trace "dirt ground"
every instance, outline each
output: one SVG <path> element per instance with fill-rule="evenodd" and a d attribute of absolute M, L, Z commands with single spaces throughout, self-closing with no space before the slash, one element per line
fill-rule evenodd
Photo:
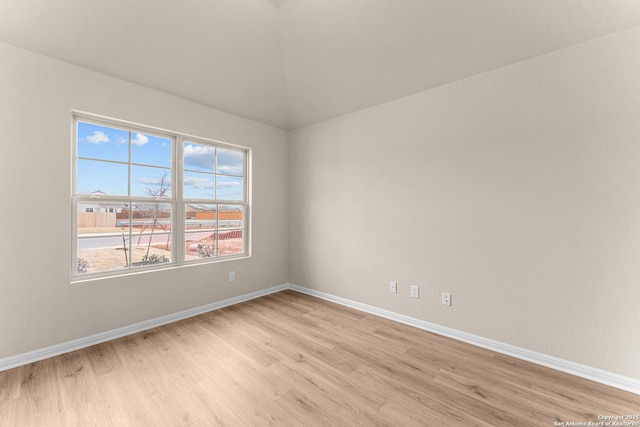
<path fill-rule="evenodd" d="M 125 260 L 125 252 L 123 248 L 110 248 L 96 249 L 78 250 L 78 257 L 85 259 L 88 263 L 88 267 L 86 273 L 92 273 L 104 271 L 110 271 L 121 270 L 127 267 L 127 262 L 134 264 L 141 262 L 143 258 L 147 253 L 147 247 L 140 246 L 133 247 L 132 251 L 127 251 Z M 149 255 L 154 254 L 159 256 L 163 255 L 170 259 L 171 252 L 151 247 L 149 249 Z M 133 256 L 133 261 L 128 257 Z"/>
<path fill-rule="evenodd" d="M 128 263 L 135 265 L 142 262 L 143 258 L 147 253 L 147 245 L 135 246 L 130 250 L 126 251 L 126 259 L 124 248 L 110 248 L 79 250 L 78 257 L 84 259 L 88 262 L 86 273 L 92 273 L 106 271 L 115 271 L 127 268 Z M 242 238 L 219 239 L 219 256 L 231 255 L 242 252 Z M 207 245 L 213 245 L 213 238 L 206 238 L 196 242 L 192 241 L 186 241 L 186 249 L 185 260 L 196 260 L 200 259 L 196 244 Z M 164 256 L 171 259 L 171 248 L 163 244 L 161 248 L 149 246 L 149 255 L 156 255 L 160 257 Z"/>

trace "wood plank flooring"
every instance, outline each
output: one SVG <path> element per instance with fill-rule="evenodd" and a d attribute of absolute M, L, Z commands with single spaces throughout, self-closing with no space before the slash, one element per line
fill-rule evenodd
<path fill-rule="evenodd" d="M 155 426 L 552 426 L 570 422 L 598 422 L 598 415 L 640 415 L 640 396 L 592 382 L 291 291 L 285 291 L 144 332 L 0 373 L 0 426 Z"/>

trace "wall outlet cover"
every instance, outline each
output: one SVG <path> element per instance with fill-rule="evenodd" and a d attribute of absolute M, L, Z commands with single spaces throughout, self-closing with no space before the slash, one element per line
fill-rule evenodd
<path fill-rule="evenodd" d="M 419 298 L 419 286 L 415 285 L 411 285 L 410 292 L 411 292 L 410 294 L 412 298 Z"/>
<path fill-rule="evenodd" d="M 442 304 L 447 306 L 451 306 L 451 294 L 447 292 L 442 292 Z"/>
<path fill-rule="evenodd" d="M 391 281 L 389 284 L 389 291 L 392 293 L 397 293 L 397 282 Z"/>

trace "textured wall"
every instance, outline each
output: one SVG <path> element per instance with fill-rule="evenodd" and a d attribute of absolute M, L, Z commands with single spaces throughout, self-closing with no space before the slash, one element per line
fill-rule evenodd
<path fill-rule="evenodd" d="M 640 56 L 640 27 L 622 32 L 292 132 L 291 147 L 290 282 L 600 369 L 640 379 L 640 284 Z M 439 303 L 441 291 L 452 292 L 453 305 L 447 308 Z M 421 285 L 421 299 L 409 299 L 410 284 Z M 399 294 L 388 293 L 389 280 L 399 281 Z"/>
<path fill-rule="evenodd" d="M 174 97 L 0 43 L 0 122 L 2 131 L 0 165 L 3 207 L 0 211 L 0 357 L 6 357 L 191 308 L 287 282 L 287 234 L 288 136 L 286 132 L 191 103 Z M 80 110 L 250 147 L 253 159 L 252 258 L 138 274 L 70 285 L 71 239 L 71 109 Z M 230 284 L 226 278 L 229 271 L 236 271 L 236 281 Z M 47 221 L 42 221 L 45 209 Z"/>

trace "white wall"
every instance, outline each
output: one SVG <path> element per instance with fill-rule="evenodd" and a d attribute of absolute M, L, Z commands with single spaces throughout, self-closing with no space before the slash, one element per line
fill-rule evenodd
<path fill-rule="evenodd" d="M 115 79 L 4 44 L 0 44 L 0 127 L 1 131 L 0 180 L 1 185 L 0 232 L 0 358 L 7 357 L 269 287 L 287 282 L 288 243 L 287 234 L 288 136 L 286 132 L 230 115 L 139 86 Z M 71 236 L 70 222 L 71 210 L 71 108 L 250 147 L 253 151 L 253 258 L 74 284 L 70 284 Z M 233 284 L 227 281 L 228 271 L 235 271 L 237 280 Z"/>
<path fill-rule="evenodd" d="M 290 282 L 446 326 L 640 380 L 640 118 L 640 26 L 623 32 L 292 132 L 291 145 Z M 452 292 L 453 306 L 445 307 L 439 303 L 442 290 Z M 420 300 L 409 299 L 409 284 L 421 285 Z M 399 281 L 399 294 L 388 293 L 388 280 Z"/>

